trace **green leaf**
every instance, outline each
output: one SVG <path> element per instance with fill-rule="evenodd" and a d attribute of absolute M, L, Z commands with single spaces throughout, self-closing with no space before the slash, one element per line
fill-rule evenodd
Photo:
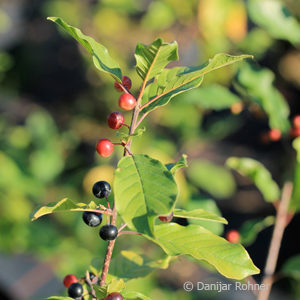
<path fill-rule="evenodd" d="M 290 113 L 288 105 L 284 98 L 278 90 L 273 86 L 273 82 L 275 77 L 273 73 L 268 69 L 265 68 L 263 69 L 253 65 L 245 63 L 239 70 L 236 78 L 238 83 L 237 88 L 254 102 L 258 103 L 261 108 L 265 111 L 269 118 L 269 126 L 272 128 L 279 129 L 281 132 L 286 133 L 289 131 L 290 125 L 288 118 Z"/>
<path fill-rule="evenodd" d="M 127 140 L 131 137 L 136 137 L 140 136 L 146 131 L 146 127 L 142 127 L 142 128 L 137 129 L 135 133 L 131 134 L 123 132 L 117 132 L 116 134 L 117 136 L 122 138 L 123 139 Z"/>
<path fill-rule="evenodd" d="M 300 25 L 296 18 L 290 13 L 285 5 L 281 1 L 277 0 L 249 0 L 248 3 L 248 9 L 250 18 L 258 25 L 264 28 L 269 32 L 272 37 L 279 39 L 283 39 L 288 41 L 295 45 L 297 45 L 300 41 Z"/>
<path fill-rule="evenodd" d="M 132 251 L 126 251 L 124 250 L 117 256 L 113 258 L 110 266 L 109 273 L 110 274 L 115 277 L 125 279 L 123 280 L 128 280 L 140 277 L 145 277 L 150 273 L 158 269 L 164 269 L 168 268 L 169 264 L 171 258 L 168 256 L 164 259 L 154 261 L 151 259 L 143 255 L 140 255 Z"/>
<path fill-rule="evenodd" d="M 294 212 L 296 212 L 300 210 L 300 137 L 297 137 L 293 142 L 292 144 L 294 149 L 296 150 L 297 157 L 294 171 L 293 188 L 292 196 L 289 209 L 290 210 Z"/>
<path fill-rule="evenodd" d="M 106 297 L 107 295 L 107 286 L 103 286 L 101 287 L 98 285 L 93 285 L 94 290 L 97 297 L 97 299 L 102 299 Z"/>
<path fill-rule="evenodd" d="M 176 42 L 166 43 L 161 38 L 157 38 L 153 43 L 149 45 L 145 45 L 141 43 L 138 44 L 135 51 L 136 64 L 136 68 L 137 72 L 142 79 L 146 81 L 150 80 L 162 71 L 166 65 L 172 61 L 179 59 L 178 54 L 178 46 Z"/>
<path fill-rule="evenodd" d="M 196 196 L 198 197 L 194 197 L 187 203 L 186 210 L 202 209 L 209 212 L 214 214 L 220 217 L 222 217 L 222 215 L 214 200 L 209 198 Z M 192 219 L 188 219 L 188 223 L 190 224 L 194 224 L 199 225 L 205 228 L 213 233 L 217 235 L 222 235 L 222 234 L 224 230 L 224 225 L 221 223 L 213 222 L 206 220 Z"/>
<path fill-rule="evenodd" d="M 62 19 L 58 17 L 48 17 L 47 19 L 52 21 L 59 25 L 64 29 L 75 39 L 92 55 L 94 64 L 98 70 L 110 74 L 117 82 L 122 82 L 122 73 L 119 64 L 114 60 L 110 57 L 108 50 L 104 46 L 97 42 L 92 38 L 83 34 L 80 30 L 75 27 L 69 25 Z"/>
<path fill-rule="evenodd" d="M 139 292 L 129 291 L 124 291 L 122 294 L 125 299 L 125 300 L 129 299 L 132 300 L 150 300 L 152 299 L 144 295 Z"/>
<path fill-rule="evenodd" d="M 124 281 L 121 279 L 119 280 L 115 278 L 112 278 L 112 279 L 109 283 L 105 285 L 100 287 L 98 284 L 93 285 L 96 295 L 98 299 L 102 299 L 106 297 L 109 294 L 113 292 L 122 292 L 125 287 Z"/>
<path fill-rule="evenodd" d="M 166 165 L 166 167 L 172 174 L 173 175 L 180 169 L 184 167 L 188 167 L 187 156 L 186 154 L 183 154 L 180 159 L 180 160 L 174 163 L 170 163 Z"/>
<path fill-rule="evenodd" d="M 297 255 L 290 258 L 286 261 L 282 267 L 281 272 L 283 275 L 291 277 L 297 280 L 300 280 L 300 255 Z"/>
<path fill-rule="evenodd" d="M 224 276 L 230 278 L 240 280 L 246 277 L 261 272 L 253 263 L 245 249 L 239 244 L 230 243 L 224 239 L 214 234 L 202 227 L 197 225 L 181 226 L 175 223 L 157 225 L 155 230 L 156 234 L 156 239 L 151 240 L 159 245 L 169 256 L 176 256 L 184 254 L 189 255 L 198 260 L 203 260 L 212 265 Z"/>
<path fill-rule="evenodd" d="M 272 202 L 277 201 L 280 197 L 280 190 L 277 184 L 273 179 L 269 171 L 259 162 L 255 160 L 250 158 L 245 158 L 231 157 L 226 161 L 226 165 L 235 170 L 242 175 L 250 178 L 261 192 L 266 202 Z"/>
<path fill-rule="evenodd" d="M 188 103 L 199 105 L 204 109 L 223 110 L 231 107 L 232 105 L 241 101 L 240 98 L 231 92 L 223 86 L 216 84 L 211 84 L 194 90 L 190 92 L 184 97 L 184 101 Z"/>
<path fill-rule="evenodd" d="M 139 154 L 137 155 L 124 157 L 119 161 L 117 170 L 115 172 L 114 186 L 115 192 L 115 203 L 117 211 L 130 229 L 152 236 L 154 232 L 154 220 L 156 216 L 163 215 L 168 215 L 173 209 L 177 195 L 177 185 L 171 173 L 161 162 L 146 155 Z"/>
<path fill-rule="evenodd" d="M 212 195 L 217 198 L 227 198 L 233 195 L 235 191 L 236 187 L 235 181 L 232 174 L 225 168 L 208 161 L 198 159 L 193 161 L 187 171 L 188 176 L 192 182 L 200 188 L 206 191 Z"/>
<path fill-rule="evenodd" d="M 210 72 L 220 68 L 242 60 L 253 57 L 249 55 L 233 56 L 225 54 L 218 54 L 204 64 L 198 67 L 177 67 L 170 69 L 164 69 L 160 74 L 155 77 L 154 82 L 148 85 L 143 96 L 143 101 L 152 101 L 152 103 L 145 107 L 142 111 L 144 113 L 150 112 L 158 107 L 165 105 L 175 96 L 183 92 L 190 90 L 199 86 L 203 80 L 203 76 Z"/>
<path fill-rule="evenodd" d="M 113 278 L 111 282 L 108 284 L 107 288 L 107 292 L 108 294 L 114 292 L 121 292 L 125 287 L 124 281 L 122 279 L 118 280 L 114 278 Z"/>
<path fill-rule="evenodd" d="M 65 198 L 58 202 L 52 202 L 46 205 L 39 208 L 34 212 L 31 215 L 31 221 L 33 221 L 45 215 L 50 214 L 56 212 L 77 211 L 94 211 L 98 208 L 97 207 L 96 203 L 92 201 L 88 204 L 82 203 L 75 203 L 69 199 Z"/>
<path fill-rule="evenodd" d="M 261 219 L 250 220 L 244 223 L 240 229 L 239 232 L 241 236 L 241 242 L 244 246 L 248 246 L 252 244 L 256 239 L 257 236 L 261 231 L 275 223 L 275 217 L 273 216 L 268 216 L 267 218 Z"/>
<path fill-rule="evenodd" d="M 52 296 L 50 297 L 44 299 L 46 300 L 75 300 L 73 298 L 61 296 Z"/>
<path fill-rule="evenodd" d="M 192 219 L 203 220 L 208 221 L 217 222 L 225 224 L 229 224 L 228 223 L 226 219 L 208 211 L 206 211 L 203 209 L 196 209 L 191 211 L 187 211 L 180 209 L 175 209 L 173 213 L 175 217 L 185 218 Z"/>

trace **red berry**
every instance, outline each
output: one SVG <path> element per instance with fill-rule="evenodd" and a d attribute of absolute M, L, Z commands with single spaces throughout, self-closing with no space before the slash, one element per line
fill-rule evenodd
<path fill-rule="evenodd" d="M 122 84 L 127 90 L 131 90 L 130 89 L 132 85 L 130 78 L 126 76 L 123 76 L 122 79 Z M 122 92 L 123 91 L 122 87 L 121 87 L 119 82 L 115 82 L 114 85 L 115 89 L 119 92 Z"/>
<path fill-rule="evenodd" d="M 135 107 L 136 103 L 136 100 L 131 94 L 127 93 L 123 93 L 119 98 L 119 105 L 122 109 L 127 110 L 131 110 Z"/>
<path fill-rule="evenodd" d="M 292 128 L 290 132 L 290 136 L 293 138 L 300 136 L 300 128 Z"/>
<path fill-rule="evenodd" d="M 234 243 L 238 243 L 240 240 L 240 235 L 238 231 L 236 230 L 231 230 L 226 233 L 226 238 L 229 242 Z"/>
<path fill-rule="evenodd" d="M 123 296 L 119 293 L 118 292 L 114 292 L 110 294 L 106 297 L 106 300 L 123 300 Z"/>
<path fill-rule="evenodd" d="M 170 222 L 173 218 L 173 212 L 172 212 L 167 216 L 159 216 L 159 219 L 163 222 Z"/>
<path fill-rule="evenodd" d="M 124 123 L 124 116 L 119 112 L 114 112 L 110 114 L 107 119 L 108 125 L 109 127 L 113 129 L 117 129 L 121 128 Z"/>
<path fill-rule="evenodd" d="M 110 140 L 106 139 L 100 139 L 97 144 L 96 149 L 99 155 L 105 157 L 107 157 L 111 155 L 113 151 L 113 145 Z"/>
<path fill-rule="evenodd" d="M 271 129 L 269 132 L 269 136 L 270 140 L 275 141 L 277 141 L 281 139 L 281 131 L 277 129 Z"/>
<path fill-rule="evenodd" d="M 300 115 L 296 115 L 293 119 L 293 124 L 295 128 L 300 128 Z"/>
<path fill-rule="evenodd" d="M 76 276 L 72 274 L 68 274 L 70 275 L 66 275 L 63 281 L 64 286 L 67 288 L 69 288 L 70 285 L 77 282 L 78 280 Z"/>
<path fill-rule="evenodd" d="M 132 85 L 131 79 L 129 77 L 125 76 L 123 76 L 122 81 L 124 87 L 128 90 L 130 90 Z"/>

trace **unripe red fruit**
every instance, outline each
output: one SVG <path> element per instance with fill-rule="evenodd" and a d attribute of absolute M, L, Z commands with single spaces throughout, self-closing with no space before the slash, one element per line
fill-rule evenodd
<path fill-rule="evenodd" d="M 128 90 L 130 90 L 132 85 L 131 80 L 129 77 L 125 76 L 123 76 L 122 79 L 122 85 Z M 123 90 L 121 86 L 120 87 L 120 83 L 116 82 L 114 84 L 115 89 L 120 92 L 124 91 Z"/>
<path fill-rule="evenodd" d="M 173 218 L 173 212 L 172 212 L 167 216 L 159 216 L 160 221 L 165 222 L 170 222 Z"/>
<path fill-rule="evenodd" d="M 70 275 L 66 275 L 63 281 L 64 286 L 67 288 L 69 288 L 70 285 L 78 281 L 77 277 L 74 275 L 72 274 L 68 274 Z"/>
<path fill-rule="evenodd" d="M 119 105 L 122 109 L 127 110 L 131 110 L 135 107 L 136 103 L 136 100 L 131 94 L 127 93 L 123 93 L 119 98 Z"/>
<path fill-rule="evenodd" d="M 109 300 L 123 300 L 123 296 L 119 293 L 118 292 L 114 292 L 110 294 L 104 299 Z"/>
<path fill-rule="evenodd" d="M 231 230 L 226 233 L 226 238 L 229 242 L 233 243 L 237 243 L 240 242 L 240 235 L 238 231 L 236 230 Z"/>
<path fill-rule="evenodd" d="M 103 157 L 107 157 L 111 155 L 113 151 L 113 145 L 110 140 L 106 139 L 100 139 L 97 144 L 96 149 L 99 155 Z"/>
<path fill-rule="evenodd" d="M 269 132 L 269 136 L 270 140 L 275 141 L 279 141 L 281 138 L 281 131 L 277 129 L 271 129 Z"/>
<path fill-rule="evenodd" d="M 293 138 L 300 136 L 300 128 L 292 128 L 290 132 L 290 136 Z"/>
<path fill-rule="evenodd" d="M 295 128 L 300 128 L 300 115 L 296 115 L 293 119 L 293 124 Z"/>
<path fill-rule="evenodd" d="M 114 129 L 118 129 L 122 127 L 124 123 L 124 116 L 119 112 L 114 112 L 110 114 L 107 119 L 108 125 L 110 128 Z"/>

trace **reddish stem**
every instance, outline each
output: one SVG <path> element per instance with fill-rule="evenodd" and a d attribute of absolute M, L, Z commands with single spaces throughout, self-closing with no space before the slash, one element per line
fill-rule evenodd
<path fill-rule="evenodd" d="M 142 235 L 142 234 L 138 232 L 127 231 L 123 231 L 119 233 L 118 236 L 123 235 Z"/>

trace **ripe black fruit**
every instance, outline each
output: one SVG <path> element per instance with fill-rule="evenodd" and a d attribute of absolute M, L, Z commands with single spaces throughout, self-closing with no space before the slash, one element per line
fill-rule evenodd
<path fill-rule="evenodd" d="M 84 212 L 82 216 L 82 217 L 84 221 L 88 226 L 95 227 L 100 225 L 102 221 L 102 213 L 93 212 L 85 211 Z"/>
<path fill-rule="evenodd" d="M 117 230 L 116 226 L 109 224 L 102 226 L 99 233 L 101 238 L 104 240 L 113 240 L 117 237 L 118 233 L 118 228 Z"/>
<path fill-rule="evenodd" d="M 109 183 L 105 181 L 99 181 L 95 183 L 93 187 L 93 194 L 98 198 L 106 198 L 110 195 L 111 191 L 111 187 Z"/>
<path fill-rule="evenodd" d="M 82 296 L 83 292 L 83 288 L 81 284 L 77 282 L 72 284 L 71 284 L 69 288 L 68 289 L 68 295 L 72 298 L 77 299 L 75 298 L 80 298 Z"/>

